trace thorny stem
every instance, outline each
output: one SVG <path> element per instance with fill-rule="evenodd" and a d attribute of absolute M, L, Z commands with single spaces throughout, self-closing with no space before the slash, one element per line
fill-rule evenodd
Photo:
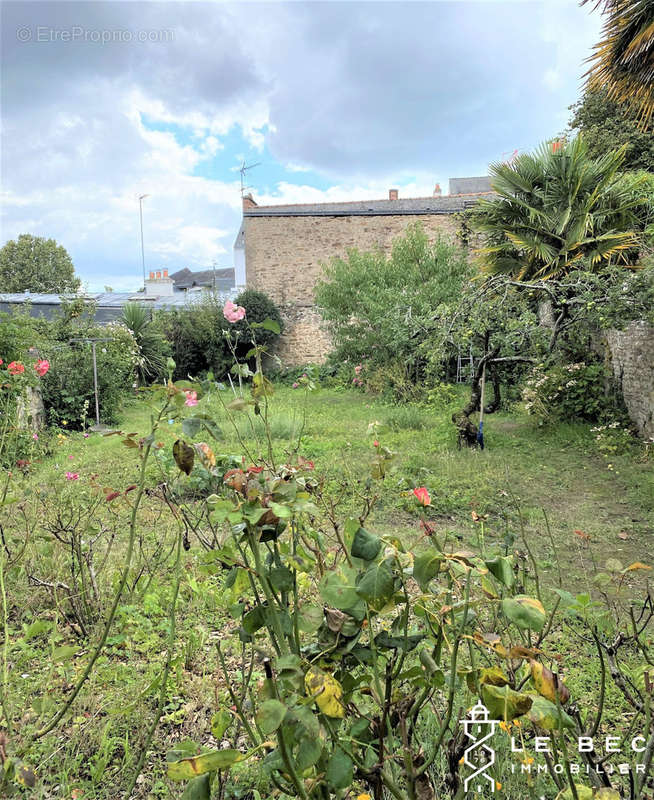
<path fill-rule="evenodd" d="M 181 573 L 182 531 L 180 527 L 177 538 L 177 547 L 175 567 L 175 581 L 170 610 L 166 660 L 161 679 L 160 691 L 155 715 L 147 732 L 140 756 L 132 779 L 124 795 L 124 800 L 129 800 L 138 778 L 142 771 L 153 736 L 161 718 L 166 697 L 167 684 L 171 666 L 176 634 L 176 608 L 179 592 Z"/>
<path fill-rule="evenodd" d="M 117 612 L 129 575 L 136 534 L 136 525 L 138 508 L 145 492 L 146 474 L 146 467 L 154 438 L 158 425 L 169 405 L 168 398 L 152 423 L 151 432 L 142 457 L 137 494 L 133 504 L 129 530 L 128 545 L 123 568 L 117 590 L 99 642 L 93 651 L 86 667 L 68 698 L 51 721 L 34 734 L 33 739 L 38 739 L 53 730 L 69 710 L 92 671 L 94 666 L 104 647 Z"/>
<path fill-rule="evenodd" d="M 7 694 L 8 676 L 7 664 L 8 662 L 8 645 L 9 641 L 8 628 L 8 619 L 7 602 L 4 578 L 4 572 L 5 558 L 4 553 L 0 553 L 0 591 L 2 599 L 3 617 L 2 616 L 3 634 L 2 665 L 2 678 L 1 701 L 2 708 L 5 718 L 8 731 L 11 735 L 12 729 L 12 723 L 8 708 Z"/>
<path fill-rule="evenodd" d="M 432 754 L 415 773 L 417 778 L 429 769 L 439 754 L 445 734 L 448 729 L 452 717 L 456 687 L 456 667 L 458 656 L 459 645 L 462 640 L 468 616 L 470 594 L 471 572 L 468 571 L 465 588 L 463 613 L 461 622 L 453 643 L 452 652 L 450 660 L 450 683 L 447 706 L 447 711 L 440 729 L 439 735 L 434 747 Z"/>

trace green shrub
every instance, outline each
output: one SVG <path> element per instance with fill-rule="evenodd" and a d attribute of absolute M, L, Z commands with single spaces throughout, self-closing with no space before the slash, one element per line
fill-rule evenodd
<path fill-rule="evenodd" d="M 557 421 L 561 422 L 578 420 L 597 421 L 605 414 L 615 409 L 616 402 L 612 394 L 607 391 L 610 381 L 610 377 L 603 366 L 598 364 L 573 363 L 551 367 L 546 370 L 540 366 L 533 370 L 525 383 L 522 395 L 526 411 L 537 419 L 539 424 Z"/>
<path fill-rule="evenodd" d="M 238 358 L 242 360 L 251 347 L 248 323 L 260 323 L 268 319 L 278 324 L 281 334 L 284 329 L 284 324 L 279 310 L 273 301 L 264 293 L 254 289 L 246 289 L 234 300 L 235 304 L 244 307 L 246 311 L 246 316 L 244 320 L 230 325 L 230 332 L 239 336 L 239 344 L 237 351 Z M 278 338 L 278 334 L 266 329 L 261 328 L 256 331 L 256 342 L 268 350 Z"/>
<path fill-rule="evenodd" d="M 179 380 L 212 372 L 216 378 L 224 378 L 233 362 L 233 357 L 224 334 L 227 329 L 235 343 L 236 355 L 242 361 L 251 347 L 248 323 L 271 319 L 278 323 L 281 331 L 283 327 L 281 317 L 277 308 L 265 294 L 254 290 L 246 290 L 236 298 L 235 303 L 246 308 L 246 319 L 237 323 L 230 323 L 224 318 L 222 301 L 211 293 L 206 293 L 201 302 L 180 311 L 164 312 L 158 318 L 172 349 L 172 356 L 176 363 L 174 377 Z M 257 341 L 268 348 L 278 335 L 265 329 L 257 329 Z"/>
<path fill-rule="evenodd" d="M 381 367 L 396 360 L 414 382 L 421 377 L 424 358 L 420 355 L 420 347 L 425 335 L 432 325 L 435 312 L 441 304 L 456 300 L 472 272 L 462 248 L 444 239 L 431 243 L 420 224 L 409 227 L 405 236 L 395 239 L 390 257 L 380 251 L 368 252 L 350 251 L 346 259 L 334 259 L 324 270 L 324 278 L 316 288 L 316 300 L 334 342 L 336 358 L 354 365 L 364 363 L 372 367 Z"/>
<path fill-rule="evenodd" d="M 91 344 L 83 342 L 73 342 L 66 345 L 51 345 L 48 354 L 51 366 L 50 370 L 43 380 L 43 396 L 49 422 L 55 425 L 66 423 L 67 427 L 83 429 L 89 419 L 93 420 L 95 405 L 93 367 Z M 106 424 L 113 424 L 118 421 L 126 390 L 133 382 L 138 350 L 131 332 L 121 323 L 116 322 L 101 328 L 86 330 L 86 334 L 100 338 L 110 337 L 111 341 L 97 343 L 96 350 L 100 421 Z"/>

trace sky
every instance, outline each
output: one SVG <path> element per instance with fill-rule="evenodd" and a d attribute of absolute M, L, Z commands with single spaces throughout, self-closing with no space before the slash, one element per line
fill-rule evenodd
<path fill-rule="evenodd" d="M 570 106 L 581 94 L 585 61 L 599 37 L 601 18 L 592 6 L 566 0 L 495 2 L 239 2 L 23 2 L 1 4 L 2 243 L 23 233 L 52 238 L 67 249 L 87 291 L 132 291 L 143 285 L 138 195 L 143 195 L 143 233 L 146 270 L 233 266 L 232 245 L 241 221 L 240 166 L 250 164 L 245 183 L 259 204 L 386 198 L 392 186 L 403 196 L 430 196 L 437 182 L 446 194 L 449 178 L 488 174 L 488 165 L 517 150 L 527 150 L 565 130 Z"/>

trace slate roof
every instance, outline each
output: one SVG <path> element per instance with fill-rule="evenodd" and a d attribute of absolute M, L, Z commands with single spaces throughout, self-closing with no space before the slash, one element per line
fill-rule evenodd
<path fill-rule="evenodd" d="M 0 310 L 18 304 L 29 303 L 33 306 L 57 306 L 61 305 L 62 298 L 70 300 L 82 298 L 95 303 L 98 309 L 114 309 L 120 312 L 123 306 L 129 302 L 137 302 L 148 308 L 153 308 L 159 310 L 174 309 L 180 309 L 202 301 L 203 297 L 203 292 L 192 293 L 178 292 L 172 295 L 146 298 L 142 292 L 123 293 L 118 291 L 109 293 L 91 293 L 83 295 L 71 294 L 0 293 Z M 216 293 L 220 301 L 235 298 L 237 291 L 220 291 Z"/>
<path fill-rule="evenodd" d="M 173 281 L 176 289 L 183 289 L 190 288 L 194 286 L 213 286 L 214 276 L 214 270 L 212 269 L 197 271 L 192 271 L 187 268 L 185 268 L 169 275 Z M 215 270 L 216 287 L 229 289 L 234 286 L 235 275 L 234 268 L 223 268 Z"/>
<path fill-rule="evenodd" d="M 409 198 L 393 200 L 386 199 L 378 200 L 338 202 L 307 204 L 273 205 L 253 207 L 243 211 L 243 217 L 280 216 L 382 216 L 436 214 L 451 214 L 462 211 L 474 205 L 480 197 L 493 196 L 493 191 L 420 198 Z"/>

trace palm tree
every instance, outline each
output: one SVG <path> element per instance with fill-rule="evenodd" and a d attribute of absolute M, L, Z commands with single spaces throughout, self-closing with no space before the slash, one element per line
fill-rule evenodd
<path fill-rule="evenodd" d="M 150 311 L 137 303 L 128 303 L 123 306 L 121 321 L 132 333 L 139 350 L 139 356 L 137 368 L 139 380 L 143 383 L 162 377 L 165 373 L 166 360 L 170 353 L 170 346 L 158 329 L 153 324 Z"/>
<path fill-rule="evenodd" d="M 654 112 L 654 2 L 650 0 L 594 0 L 596 8 L 601 7 L 606 17 L 602 32 L 603 38 L 595 47 L 595 52 L 590 58 L 592 65 L 588 73 L 590 89 L 606 88 L 610 99 L 633 107 L 639 115 L 642 126 L 647 126 Z M 582 0 L 582 5 L 590 1 Z"/>
<path fill-rule="evenodd" d="M 491 274 L 507 274 L 519 280 L 534 280 L 560 277 L 575 269 L 597 271 L 610 263 L 627 263 L 637 243 L 635 209 L 643 202 L 637 191 L 640 179 L 634 178 L 627 182 L 618 171 L 624 159 L 625 147 L 594 160 L 589 158 L 581 136 L 566 142 L 560 141 L 543 144 L 532 154 L 520 154 L 510 163 L 495 163 L 490 165 L 491 183 L 497 196 L 479 201 L 471 215 L 472 224 L 483 234 L 483 246 L 478 252 L 482 270 Z"/>

